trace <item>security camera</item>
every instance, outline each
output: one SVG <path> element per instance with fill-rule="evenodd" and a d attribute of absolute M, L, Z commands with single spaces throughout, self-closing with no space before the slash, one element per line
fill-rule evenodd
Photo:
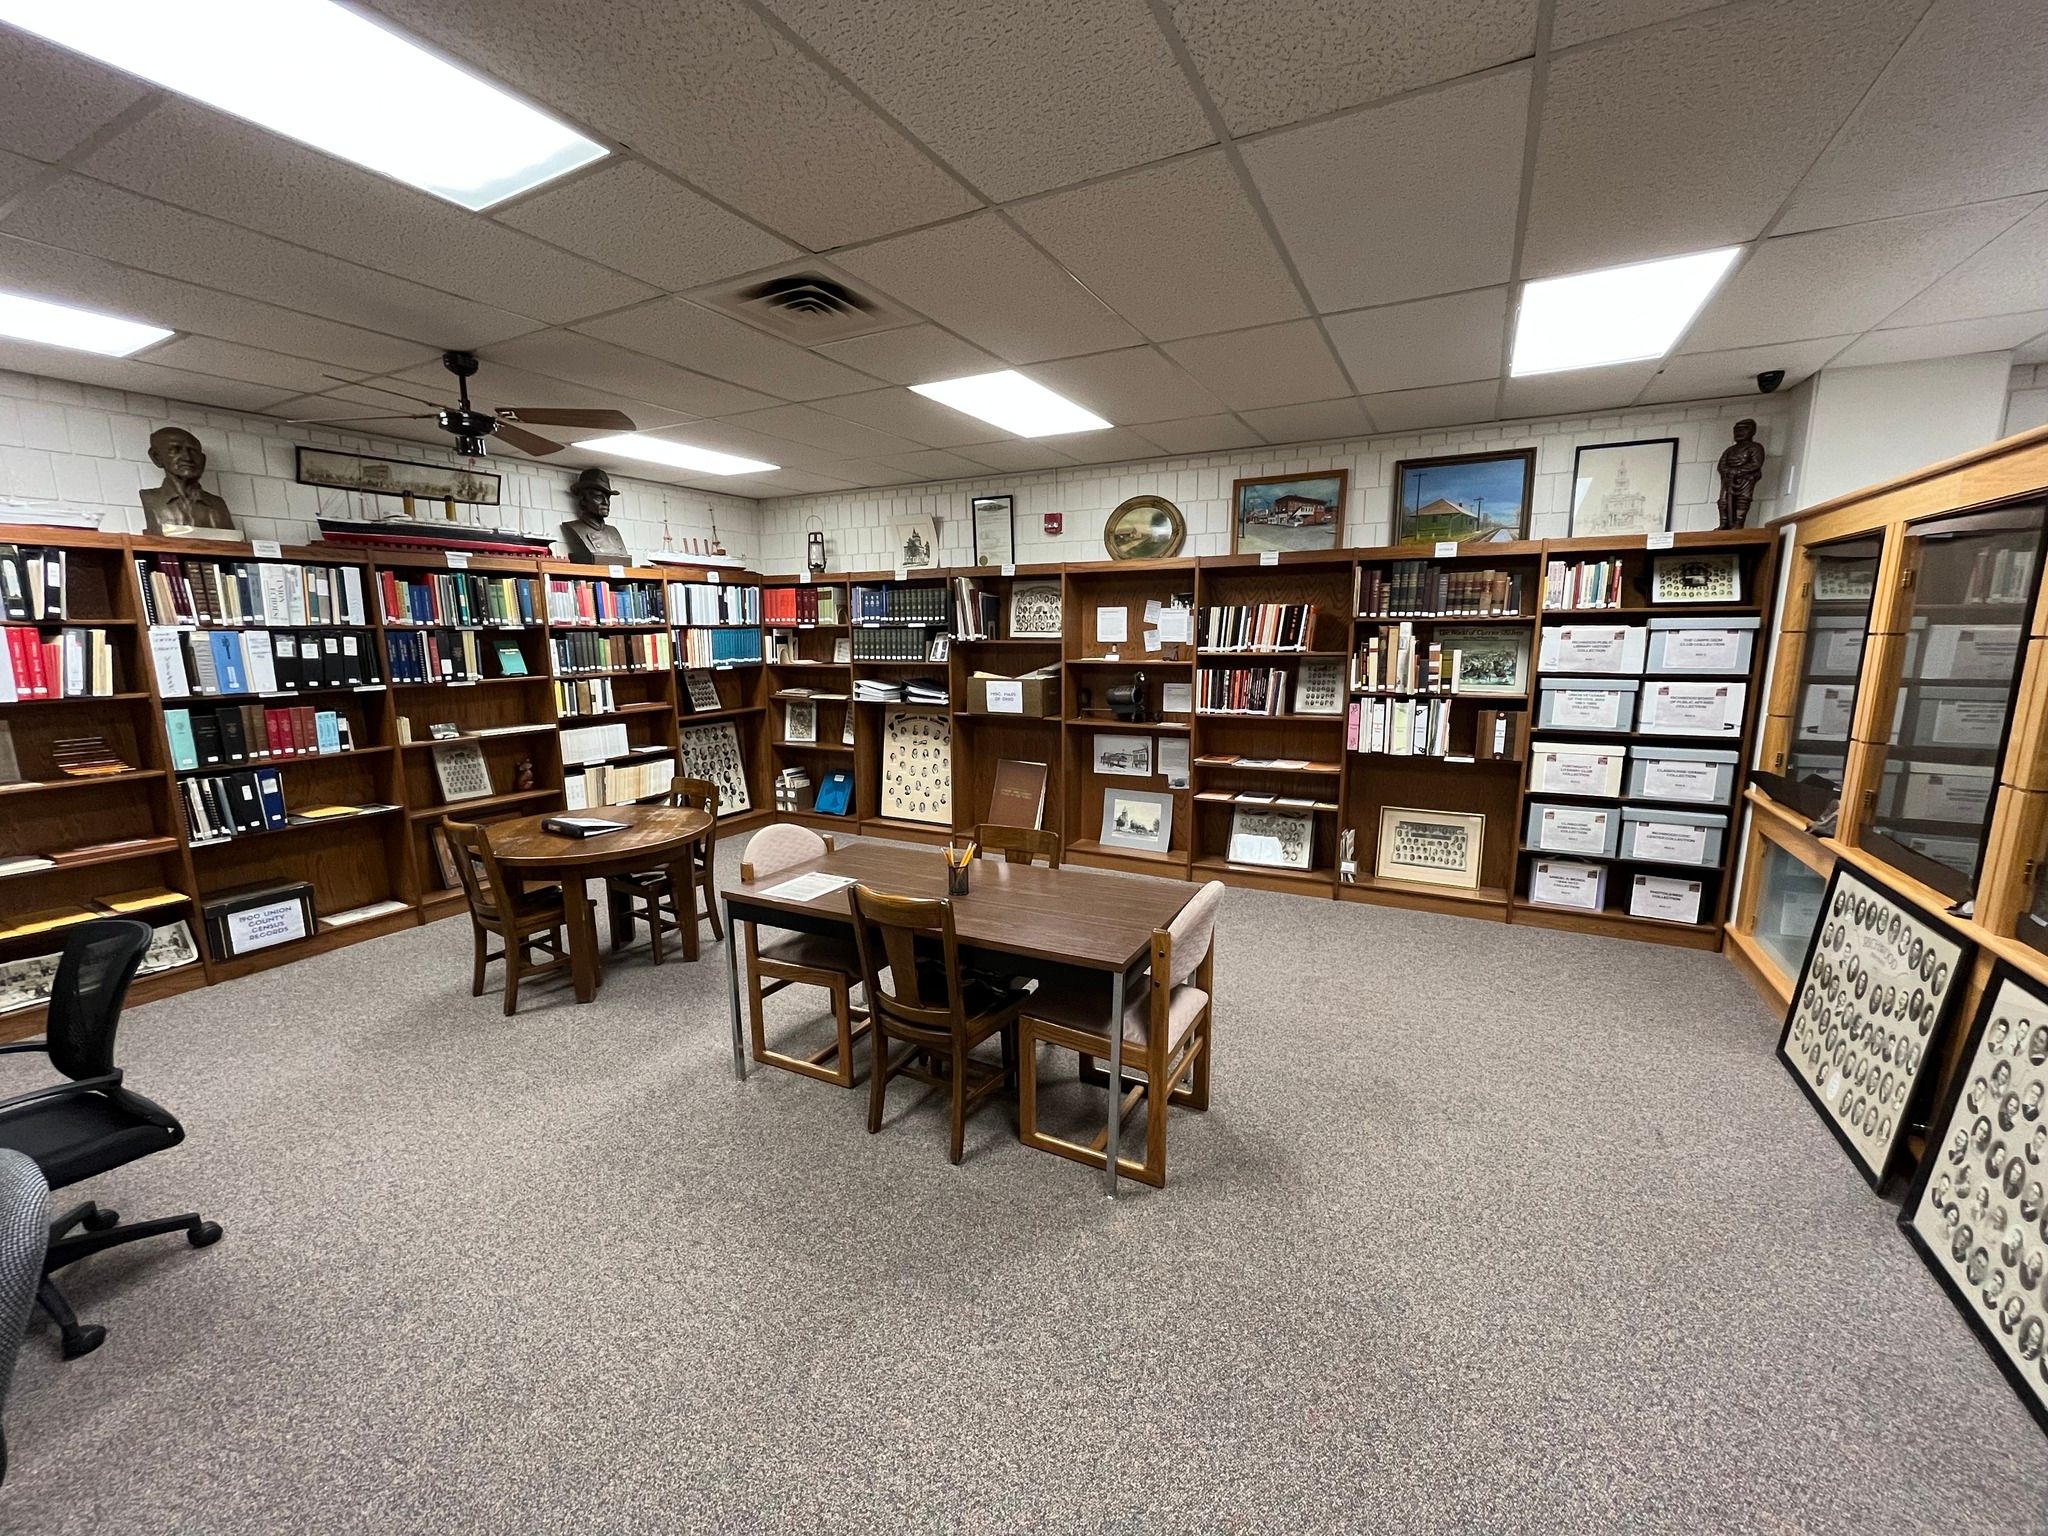
<path fill-rule="evenodd" d="M 1785 378 L 1785 369 L 1773 369 L 1758 373 L 1756 381 L 1759 392 L 1765 394 L 1773 393 L 1781 386 Z"/>

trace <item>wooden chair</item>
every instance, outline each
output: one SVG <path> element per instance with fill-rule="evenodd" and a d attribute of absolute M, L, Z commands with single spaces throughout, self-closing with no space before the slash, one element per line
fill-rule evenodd
<path fill-rule="evenodd" d="M 978 825 L 974 839 L 984 853 L 1001 853 L 1007 863 L 1028 865 L 1041 858 L 1046 860 L 1048 868 L 1059 869 L 1062 856 L 1062 843 L 1058 833 L 1048 830 L 1013 827 L 990 823 Z"/>
<path fill-rule="evenodd" d="M 629 940 L 635 919 L 648 924 L 651 956 L 657 966 L 664 960 L 663 934 L 682 931 L 676 895 L 671 887 L 668 868 L 610 876 L 605 883 L 613 950 L 622 949 Z M 714 819 L 693 854 L 695 884 L 701 897 L 697 912 L 698 922 L 709 921 L 715 942 L 723 942 L 724 934 L 718 913 L 715 880 L 715 851 L 719 797 L 716 786 L 706 779 L 683 778 L 675 780 L 664 802 L 672 808 L 703 810 Z"/>
<path fill-rule="evenodd" d="M 1157 1187 L 1165 1184 L 1167 1104 L 1208 1110 L 1212 1059 L 1214 929 L 1224 887 L 1214 880 L 1203 887 L 1166 929 L 1153 932 L 1148 981 L 1132 989 L 1125 1008 L 1122 1098 L 1115 1111 L 1126 1120 L 1141 1100 L 1147 1105 L 1146 1151 L 1143 1163 L 1119 1156 L 1118 1173 Z M 1025 1006 L 1019 1024 L 1020 1083 L 1019 1102 L 1020 1139 L 1028 1145 L 1101 1169 L 1106 1163 L 1106 1129 L 1085 1145 L 1040 1131 L 1037 1124 L 1036 1048 L 1041 1042 L 1077 1052 L 1083 1080 L 1108 1084 L 1108 1074 L 1095 1069 L 1094 1060 L 1110 1056 L 1106 989 L 1043 985 Z"/>
<path fill-rule="evenodd" d="M 860 980 L 860 959 L 851 940 L 769 929 L 765 941 L 759 925 L 747 924 L 744 938 L 752 1060 L 848 1088 L 854 1086 L 853 1051 L 855 1042 L 868 1033 L 867 1011 L 852 1007 L 851 989 Z M 806 1058 L 770 1049 L 766 1039 L 763 1000 L 793 985 L 817 986 L 829 992 L 836 1026 L 834 1041 Z M 749 842 L 740 870 L 742 882 L 768 879 L 783 870 L 830 854 L 833 840 L 801 826 L 784 824 L 764 829 Z"/>
<path fill-rule="evenodd" d="M 517 882 L 508 883 L 501 873 L 491 849 L 487 826 L 443 818 L 442 825 L 451 847 L 472 920 L 474 947 L 472 996 L 483 996 L 487 966 L 493 959 L 505 961 L 504 1015 L 515 1014 L 521 980 L 568 969 L 572 961 L 564 931 L 566 916 L 564 888 L 557 885 L 517 893 L 509 902 L 500 898 L 508 891 L 517 892 Z M 488 947 L 494 934 L 504 946 L 495 952 Z M 551 958 L 537 962 L 532 953 L 537 948 Z"/>
<path fill-rule="evenodd" d="M 888 1081 L 905 1075 L 951 1092 L 950 1162 L 962 1162 L 965 1118 L 985 1101 L 1016 1081 L 1018 1010 L 1028 995 L 962 972 L 951 904 L 949 900 L 895 896 L 857 885 L 848 891 L 872 1025 L 869 1133 L 880 1131 Z M 970 1053 L 991 1035 L 1001 1035 L 1002 1064 L 977 1061 Z M 909 1049 L 892 1060 L 890 1041 L 902 1041 Z"/>

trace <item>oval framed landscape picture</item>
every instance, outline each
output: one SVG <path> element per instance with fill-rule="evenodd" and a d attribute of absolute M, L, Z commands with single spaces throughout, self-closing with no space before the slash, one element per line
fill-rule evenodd
<path fill-rule="evenodd" d="M 1105 547 L 1113 560 L 1167 558 L 1179 553 L 1185 539 L 1186 527 L 1183 515 L 1173 503 L 1157 495 L 1138 495 L 1121 502 L 1108 516 L 1103 535 Z"/>

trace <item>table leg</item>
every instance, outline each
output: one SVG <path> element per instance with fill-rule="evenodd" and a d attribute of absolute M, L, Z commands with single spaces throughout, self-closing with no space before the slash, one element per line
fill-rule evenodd
<path fill-rule="evenodd" d="M 694 852 L 686 847 L 682 858 L 667 868 L 680 928 L 685 961 L 694 962 L 699 958 L 699 925 L 697 915 Z"/>
<path fill-rule="evenodd" d="M 591 1002 L 597 990 L 599 975 L 598 941 L 594 917 L 589 901 L 586 882 L 572 877 L 563 881 L 565 911 L 570 947 L 575 998 L 579 1004 Z"/>
<path fill-rule="evenodd" d="M 1125 974 L 1120 970 L 1112 979 L 1109 1026 L 1110 1049 L 1107 1142 L 1107 1198 L 1114 1200 L 1118 1195 L 1121 1110 L 1122 1101 L 1123 1021 L 1125 991 Z"/>
<path fill-rule="evenodd" d="M 725 921 L 729 977 L 729 1004 L 733 1061 L 736 1078 L 743 1082 L 747 1075 L 746 1060 L 743 1047 L 741 1013 L 740 950 L 740 931 L 728 900 Z"/>

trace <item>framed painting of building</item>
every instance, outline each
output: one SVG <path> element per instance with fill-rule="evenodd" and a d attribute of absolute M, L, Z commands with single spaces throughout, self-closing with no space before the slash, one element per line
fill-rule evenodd
<path fill-rule="evenodd" d="M 1534 482 L 1535 449 L 1527 449 L 1402 461 L 1395 466 L 1393 542 L 1398 545 L 1479 545 L 1527 538 Z"/>
<path fill-rule="evenodd" d="M 1348 470 L 1338 470 L 1300 475 L 1235 480 L 1233 490 L 1232 554 L 1334 550 L 1342 544 L 1343 510 L 1348 487 Z"/>

